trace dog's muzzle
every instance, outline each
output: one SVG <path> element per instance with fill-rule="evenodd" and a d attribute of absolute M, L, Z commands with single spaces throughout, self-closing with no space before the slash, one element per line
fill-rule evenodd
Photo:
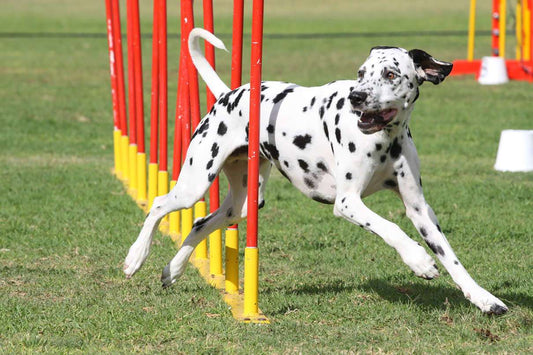
<path fill-rule="evenodd" d="M 352 105 L 353 111 L 358 113 L 359 117 L 358 124 L 359 129 L 365 134 L 371 134 L 379 131 L 384 128 L 393 120 L 397 113 L 397 109 L 387 109 L 379 111 L 365 111 L 363 107 L 368 95 L 366 92 L 360 91 L 352 91 L 348 97 Z"/>

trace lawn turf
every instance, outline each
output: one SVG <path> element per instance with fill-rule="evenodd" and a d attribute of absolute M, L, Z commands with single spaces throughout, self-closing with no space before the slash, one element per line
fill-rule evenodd
<path fill-rule="evenodd" d="M 125 280 L 121 270 L 122 262 L 142 223 L 143 215 L 110 172 L 113 163 L 111 103 L 103 2 L 6 0 L 0 13 L 0 98 L 0 164 L 0 314 L 0 353 L 42 352 L 63 353 L 348 353 L 352 352 L 415 353 L 531 353 L 533 312 L 531 269 L 533 174 L 495 172 L 492 168 L 501 129 L 532 129 L 533 95 L 531 84 L 515 82 L 495 87 L 481 87 L 471 78 L 450 78 L 438 86 L 424 84 L 410 127 L 420 155 L 425 193 L 456 253 L 477 281 L 511 306 L 508 314 L 500 317 L 485 316 L 465 299 L 445 271 L 439 279 L 428 281 L 417 279 L 383 240 L 332 216 L 332 208 L 306 199 L 275 172 L 267 188 L 266 205 L 260 214 L 260 306 L 273 323 L 261 326 L 236 323 L 218 292 L 205 284 L 191 266 L 175 286 L 163 291 L 158 280 L 162 268 L 176 252 L 168 237 L 157 234 L 148 263 L 132 280 Z M 294 81 L 303 85 L 319 85 L 335 79 L 353 77 L 372 46 L 383 44 L 425 49 L 439 59 L 465 58 L 466 37 L 435 34 L 440 31 L 466 30 L 467 1 L 436 3 L 418 0 L 409 3 L 418 11 L 382 0 L 368 2 L 268 1 L 265 10 L 264 79 Z M 365 200 L 372 209 L 401 226 L 413 239 L 420 240 L 404 213 L 402 204 L 392 193 L 382 192 Z M 229 48 L 231 1 L 216 1 L 217 27 Z M 149 107 L 150 39 L 143 39 L 146 113 Z M 170 118 L 176 83 L 177 47 L 170 45 Z M 478 28 L 488 30 L 490 25 L 490 4 L 479 4 Z M 151 32 L 150 2 L 141 3 L 143 32 Z M 225 81 L 229 76 L 229 55 L 221 52 L 216 60 Z M 475 55 L 489 54 L 489 37 L 480 36 Z M 169 33 L 178 27 L 176 4 L 170 5 Z"/>

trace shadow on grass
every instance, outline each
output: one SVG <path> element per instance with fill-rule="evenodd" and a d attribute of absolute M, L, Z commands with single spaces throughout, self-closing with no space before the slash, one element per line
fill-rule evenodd
<path fill-rule="evenodd" d="M 306 283 L 298 285 L 270 288 L 264 293 L 284 292 L 292 295 L 310 296 L 320 294 L 335 294 L 340 293 L 363 292 L 367 294 L 376 294 L 382 299 L 391 303 L 404 304 L 413 304 L 425 311 L 445 310 L 447 301 L 457 307 L 470 307 L 471 303 L 465 298 L 460 290 L 452 286 L 436 284 L 430 281 L 426 282 L 401 282 L 377 278 L 368 280 L 363 283 L 359 283 L 337 278 L 328 280 L 319 280 L 315 283 Z M 520 286 L 504 281 L 502 285 L 494 287 L 490 291 L 503 300 L 510 308 L 518 306 L 533 309 L 533 297 L 524 293 L 511 291 L 505 289 L 515 289 Z M 280 312 L 286 312 L 285 307 Z"/>

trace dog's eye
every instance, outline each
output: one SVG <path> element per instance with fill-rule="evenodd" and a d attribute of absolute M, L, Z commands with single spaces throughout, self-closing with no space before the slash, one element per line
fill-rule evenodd
<path fill-rule="evenodd" d="M 397 77 L 395 73 L 391 71 L 388 71 L 386 74 L 386 78 L 389 80 L 393 80 Z"/>

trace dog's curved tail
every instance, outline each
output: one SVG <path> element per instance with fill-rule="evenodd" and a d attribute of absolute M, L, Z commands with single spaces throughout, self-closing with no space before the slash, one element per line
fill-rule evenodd
<path fill-rule="evenodd" d="M 220 49 L 227 50 L 223 42 L 210 32 L 201 28 L 194 28 L 190 33 L 188 41 L 189 50 L 193 63 L 201 76 L 215 97 L 219 97 L 223 94 L 230 91 L 229 87 L 223 82 L 209 63 L 200 49 L 199 39 L 202 38 L 207 41 L 215 47 Z"/>

